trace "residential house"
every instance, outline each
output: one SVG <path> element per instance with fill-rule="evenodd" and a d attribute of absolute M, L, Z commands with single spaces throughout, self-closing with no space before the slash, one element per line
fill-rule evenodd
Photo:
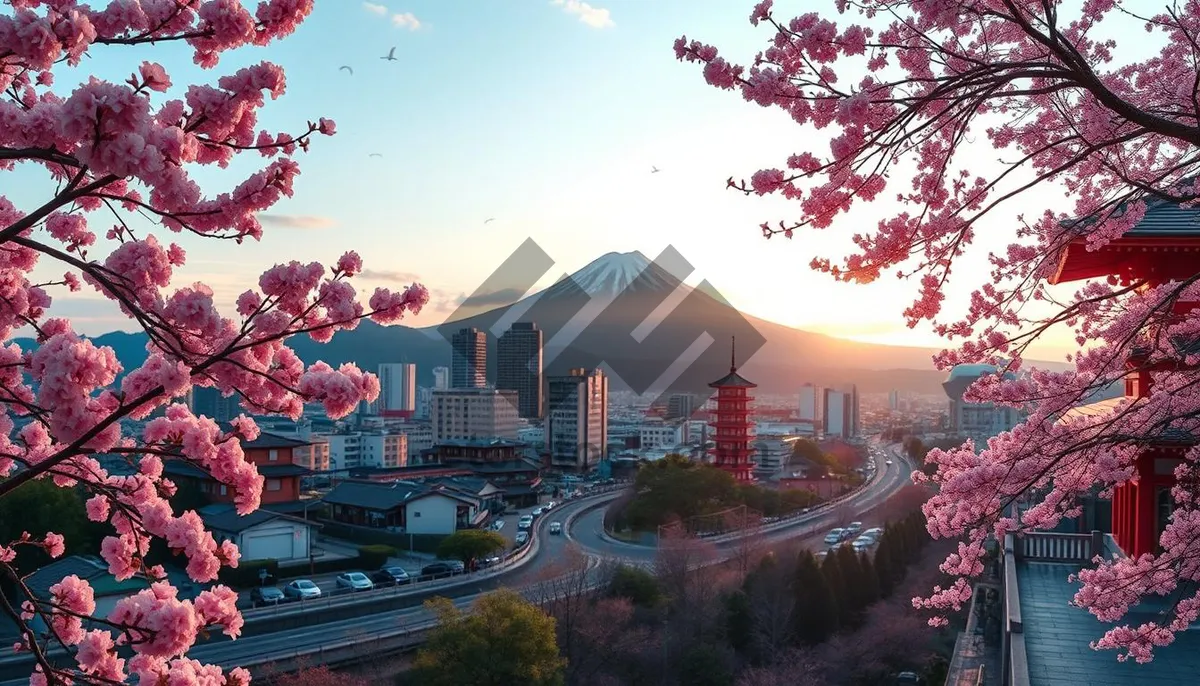
<path fill-rule="evenodd" d="M 201 509 L 200 514 L 207 528 L 218 541 L 229 540 L 238 546 L 242 560 L 276 560 L 282 564 L 308 560 L 311 554 L 312 540 L 319 525 L 300 518 L 262 508 L 244 516 L 239 515 L 231 505 L 219 503 Z"/>
<path fill-rule="evenodd" d="M 397 533 L 422 534 L 450 534 L 457 530 L 476 527 L 488 520 L 489 513 L 480 500 L 459 490 L 439 484 L 426 484 L 408 481 L 385 483 L 365 481 L 342 481 L 322 498 L 328 507 L 327 514 L 332 521 L 341 524 L 387 530 Z"/>
<path fill-rule="evenodd" d="M 51 600 L 50 588 L 60 582 L 65 577 L 73 575 L 88 582 L 93 589 L 95 604 L 95 616 L 104 617 L 108 615 L 120 600 L 150 587 L 150 581 L 139 575 L 120 582 L 109 572 L 107 563 L 97 557 L 72 555 L 54 561 L 36 570 L 25 579 L 26 586 L 35 598 L 45 601 Z M 45 631 L 46 627 L 40 618 L 35 618 L 32 622 L 35 631 Z"/>
<path fill-rule="evenodd" d="M 311 475 L 310 469 L 295 463 L 295 450 L 309 445 L 309 442 L 262 432 L 254 441 L 242 440 L 241 444 L 246 459 L 255 464 L 264 481 L 261 501 L 264 507 L 277 511 L 298 512 L 304 510 L 305 502 L 300 500 L 301 478 Z M 235 497 L 231 487 L 219 482 L 198 466 L 183 459 L 167 459 L 164 464 L 164 472 L 179 484 L 195 488 L 207 499 L 214 502 L 231 503 Z"/>

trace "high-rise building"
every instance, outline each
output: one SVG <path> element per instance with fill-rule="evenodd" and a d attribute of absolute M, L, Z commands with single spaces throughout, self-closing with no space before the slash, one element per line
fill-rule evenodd
<path fill-rule="evenodd" d="M 500 438 L 516 440 L 519 419 L 517 409 L 518 400 L 516 391 L 484 388 L 454 388 L 434 391 L 431 412 L 433 441 Z"/>
<path fill-rule="evenodd" d="M 542 414 L 543 372 L 543 332 L 533 323 L 515 322 L 500 338 L 497 344 L 497 389 L 518 391 L 518 412 L 520 417 L 530 419 L 540 418 Z"/>
<path fill-rule="evenodd" d="M 677 393 L 670 396 L 668 400 L 667 419 L 689 419 L 695 411 L 695 395 L 688 393 Z"/>
<path fill-rule="evenodd" d="M 450 368 L 443 366 L 438 366 L 431 369 L 434 377 L 434 384 L 433 388 L 437 390 L 450 388 Z"/>
<path fill-rule="evenodd" d="M 962 398 L 967 389 L 983 375 L 997 373 L 997 368 L 990 365 L 958 365 L 953 368 L 943 386 L 944 390 L 949 398 L 949 428 L 964 437 L 974 439 L 978 445 L 985 443 L 987 439 L 1014 428 L 1024 420 L 1024 415 L 1014 408 L 985 404 L 968 403 Z M 1007 373 L 1004 378 L 1013 379 L 1015 375 Z"/>
<path fill-rule="evenodd" d="M 826 437 L 848 438 L 856 438 L 859 434 L 859 398 L 856 386 L 852 385 L 842 390 L 824 389 L 824 411 L 823 432 Z"/>
<path fill-rule="evenodd" d="M 889 391 L 888 401 L 889 405 L 889 409 L 894 411 L 900 409 L 900 396 L 899 391 L 895 390 Z"/>
<path fill-rule="evenodd" d="M 728 472 L 739 482 L 753 481 L 754 431 L 754 424 L 751 419 L 752 412 L 750 391 L 758 386 L 738 375 L 734 352 L 731 348 L 731 367 L 728 375 L 708 385 L 715 390 L 716 409 L 710 422 L 713 432 L 714 447 L 711 451 L 714 466 Z"/>
<path fill-rule="evenodd" d="M 205 416 L 218 422 L 228 422 L 242 413 L 237 394 L 225 397 L 215 388 L 194 386 L 191 391 L 189 404 L 193 414 Z"/>
<path fill-rule="evenodd" d="M 589 370 L 578 368 L 571 370 L 569 375 L 548 377 L 546 443 L 552 465 L 585 472 L 599 463 L 606 455 L 608 440 L 608 379 L 601 369 Z"/>
<path fill-rule="evenodd" d="M 386 417 L 398 417 L 411 418 L 417 409 L 416 388 L 416 365 L 409 363 L 385 363 L 379 365 L 378 374 L 381 385 L 380 395 L 375 404 L 375 414 Z"/>
<path fill-rule="evenodd" d="M 473 327 L 462 328 L 452 336 L 451 388 L 486 388 L 486 333 Z"/>
<path fill-rule="evenodd" d="M 811 423 L 815 428 L 823 425 L 824 417 L 824 388 L 811 384 L 804 384 L 799 391 L 798 418 L 801 422 Z"/>

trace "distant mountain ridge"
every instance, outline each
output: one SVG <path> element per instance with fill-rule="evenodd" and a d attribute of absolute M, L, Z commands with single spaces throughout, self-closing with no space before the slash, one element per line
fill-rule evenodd
<path fill-rule="evenodd" d="M 495 379 L 495 340 L 511 321 L 535 322 L 545 333 L 546 374 L 566 373 L 569 368 L 604 363 L 644 385 L 657 378 L 704 332 L 713 339 L 710 348 L 719 354 L 703 354 L 693 365 L 711 367 L 697 372 L 713 380 L 727 373 L 729 336 L 745 331 L 744 318 L 766 341 L 749 359 L 739 359 L 739 373 L 759 384 L 760 393 L 791 393 L 807 382 L 828 386 L 856 384 L 861 392 L 906 391 L 941 394 L 945 374 L 932 368 L 933 349 L 860 343 L 796 329 L 736 312 L 710 285 L 688 286 L 681 281 L 689 276 L 666 255 L 658 264 L 638 252 L 606 254 L 544 290 L 508 304 L 460 320 L 433 327 L 381 326 L 365 320 L 353 331 L 338 332 L 328 344 L 317 344 L 306 336 L 291 337 L 289 343 L 306 363 L 322 360 L 334 365 L 352 361 L 369 371 L 386 362 L 406 361 L 417 364 L 419 385 L 432 386 L 432 368 L 450 365 L 449 334 L 469 325 L 489 332 L 489 379 Z M 93 338 L 95 344 L 111 346 L 126 370 L 139 366 L 146 357 L 144 333 L 112 332 Z M 667 316 L 650 317 L 656 324 L 639 344 L 633 334 L 662 301 L 682 295 L 682 302 Z M 742 358 L 751 352 L 749 340 L 738 345 Z M 1063 364 L 1041 363 L 1046 368 L 1065 368 Z M 25 338 L 22 348 L 33 343 Z"/>

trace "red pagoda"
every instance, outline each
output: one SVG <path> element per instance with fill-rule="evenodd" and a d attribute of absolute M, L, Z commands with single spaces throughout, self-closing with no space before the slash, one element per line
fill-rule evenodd
<path fill-rule="evenodd" d="M 1149 200 L 1145 216 L 1137 225 L 1101 249 L 1088 252 L 1084 235 L 1077 237 L 1060 252 L 1056 271 L 1048 280 L 1051 285 L 1114 275 L 1125 286 L 1142 282 L 1142 288 L 1153 288 L 1171 281 L 1182 282 L 1200 272 L 1200 210 L 1185 208 L 1167 201 Z M 1170 491 L 1175 482 L 1174 471 L 1185 451 L 1197 442 L 1191 434 L 1167 428 L 1149 442 L 1136 461 L 1137 480 L 1117 486 L 1112 501 L 1112 534 L 1122 549 L 1130 557 L 1156 552 L 1160 535 L 1174 507 Z M 1149 365 L 1147 352 L 1135 348 L 1126 363 L 1125 397 L 1142 398 L 1149 396 L 1152 372 L 1170 371 L 1174 363 Z M 1077 408 L 1068 414 L 1108 413 L 1119 402 L 1119 398 Z M 1173 314 L 1180 317 L 1200 304 L 1177 302 Z M 1188 347 L 1185 341 L 1176 346 Z"/>
<path fill-rule="evenodd" d="M 757 385 L 736 374 L 735 339 L 731 345 L 731 365 L 729 374 L 717 381 L 710 383 L 709 387 L 716 389 L 716 410 L 710 414 L 711 420 L 708 424 L 715 430 L 713 436 L 714 448 L 710 451 L 714 459 L 714 466 L 730 473 L 739 482 L 753 481 L 751 456 L 754 454 L 750 403 L 754 398 L 747 393 Z"/>

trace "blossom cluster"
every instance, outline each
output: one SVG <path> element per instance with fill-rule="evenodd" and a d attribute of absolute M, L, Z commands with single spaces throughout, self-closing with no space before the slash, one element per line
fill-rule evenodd
<path fill-rule="evenodd" d="M 193 388 L 210 388 L 237 400 L 247 413 L 299 416 L 306 402 L 320 402 L 331 417 L 342 417 L 379 395 L 379 379 L 350 365 L 305 364 L 287 344 L 288 337 L 301 334 L 321 343 L 369 318 L 386 325 L 422 308 L 429 294 L 419 283 L 397 291 L 379 288 L 362 303 L 352 280 L 364 267 L 358 254 L 348 251 L 332 264 L 288 262 L 270 268 L 237 299 L 234 313 L 221 312 L 211 288 L 202 283 L 178 286 L 187 261 L 184 240 L 228 239 L 230 247 L 263 234 L 257 215 L 292 194 L 300 154 L 316 135 L 335 135 L 336 123 L 323 117 L 296 134 L 259 127 L 259 110 L 287 88 L 283 69 L 266 62 L 246 66 L 207 83 L 178 88 L 161 63 L 137 62 L 123 84 L 92 78 L 68 91 L 55 91 L 55 67 L 111 45 L 150 45 L 171 40 L 188 44 L 199 67 L 217 67 L 222 53 L 244 46 L 264 46 L 293 32 L 311 12 L 314 0 L 262 0 L 254 10 L 230 0 L 119 0 L 91 4 L 69 0 L 9 0 L 13 10 L 0 20 L 0 173 L 22 167 L 42 171 L 59 189 L 28 211 L 0 196 L 0 389 L 0 497 L 36 478 L 85 491 L 88 519 L 112 527 L 99 553 L 116 579 L 144 576 L 151 585 L 99 618 L 89 582 L 70 575 L 22 607 L 20 649 L 35 657 L 31 683 L 87 681 L 188 685 L 249 683 L 247 671 L 202 664 L 186 656 L 202 632 L 215 628 L 236 639 L 243 625 L 232 589 L 213 585 L 191 600 L 181 599 L 161 568 L 146 563 L 153 539 L 184 559 L 190 578 L 206 586 L 240 559 L 236 544 L 215 539 L 196 512 L 173 509 L 174 484 L 164 476 L 164 461 L 182 461 L 202 470 L 225 488 L 240 515 L 257 509 L 264 480 L 243 452 L 241 441 L 257 439 L 259 428 L 244 414 L 225 427 L 192 412 L 183 401 Z M 77 333 L 69 320 L 52 316 L 56 288 L 69 292 L 88 288 L 116 304 L 148 337 L 146 361 L 135 369 L 124 369 L 113 350 Z M 237 156 L 260 154 L 263 167 L 227 191 L 207 196 L 192 175 L 200 166 L 228 167 Z M 58 558 L 70 542 L 53 532 L 0 543 L 0 574 L 16 579 L 31 573 L 17 555 L 22 546 L 36 546 Z M 56 668 L 40 656 L 55 645 L 74 650 L 77 669 Z M 96 457 L 101 454 L 125 459 L 133 473 L 110 474 Z M 137 213 L 162 231 L 138 231 L 120 217 Z M 121 421 L 128 418 L 145 421 L 140 435 L 122 434 Z M 24 351 L 12 339 L 32 329 L 37 343 Z M 49 265 L 63 277 L 46 282 L 34 280 Z M 42 636 L 31 628 L 38 616 L 48 629 Z M 126 645 L 134 655 L 127 659 L 117 652 Z"/>
<path fill-rule="evenodd" d="M 1001 372 L 980 378 L 964 399 L 1020 409 L 1028 419 L 986 442 L 930 452 L 937 492 L 924 506 L 931 535 L 964 539 L 942 567 L 956 582 L 914 602 L 917 606 L 952 612 L 970 600 L 968 578 L 981 572 L 986 539 L 1053 526 L 1080 513 L 1082 497 L 1138 481 L 1138 457 L 1165 432 L 1200 432 L 1199 368 L 1200 292 L 1189 273 L 1160 277 L 1171 258 L 1115 261 L 1109 279 L 1086 282 L 1072 294 L 1048 286 L 1068 245 L 1095 254 L 1150 218 L 1170 216 L 1170 206 L 1193 208 L 1200 202 L 1196 62 L 1200 57 L 1200 12 L 1153 10 L 1118 0 L 1067 2 L 831 0 L 826 8 L 788 19 L 776 16 L 772 0 L 760 0 L 749 14 L 750 23 L 768 31 L 767 47 L 742 66 L 710 45 L 681 36 L 673 45 L 677 59 L 701 66 L 706 83 L 764 107 L 783 109 L 796 123 L 829 131 L 828 144 L 793 153 L 780 165 L 727 185 L 746 194 L 778 194 L 794 201 L 794 220 L 760 224 L 765 236 L 832 227 L 858 205 L 886 198 L 895 204 L 873 228 L 855 233 L 851 255 L 814 257 L 812 267 L 846 281 L 870 282 L 889 271 L 917 281 L 917 298 L 903 313 L 911 327 L 925 321 L 957 347 L 934 358 L 940 370 L 964 363 L 995 364 Z M 1160 539 L 1161 552 L 1136 559 L 1102 560 L 1080 574 L 1076 604 L 1106 622 L 1118 622 L 1143 596 L 1182 594 L 1173 616 L 1159 623 L 1115 627 L 1094 645 L 1144 662 L 1198 616 L 1200 598 L 1189 590 L 1200 577 L 1200 473 L 1200 448 L 1184 452 L 1172 496 L 1175 512 Z M 976 242 L 983 224 L 1016 204 L 1011 245 L 988 256 L 986 279 L 966 284 L 975 274 L 951 273 Z M 1068 357 L 1074 369 L 1057 373 L 1028 368 L 1025 350 L 1057 327 L 1071 330 L 1081 351 Z M 1131 370 L 1146 370 L 1151 385 L 1103 412 L 1071 411 L 1122 381 Z M 1122 20 L 1144 25 L 1149 57 L 1113 59 Z M 1031 189 L 1053 185 L 1074 201 L 1060 211 L 1027 212 Z M 962 314 L 942 315 L 952 287 L 975 286 Z"/>

